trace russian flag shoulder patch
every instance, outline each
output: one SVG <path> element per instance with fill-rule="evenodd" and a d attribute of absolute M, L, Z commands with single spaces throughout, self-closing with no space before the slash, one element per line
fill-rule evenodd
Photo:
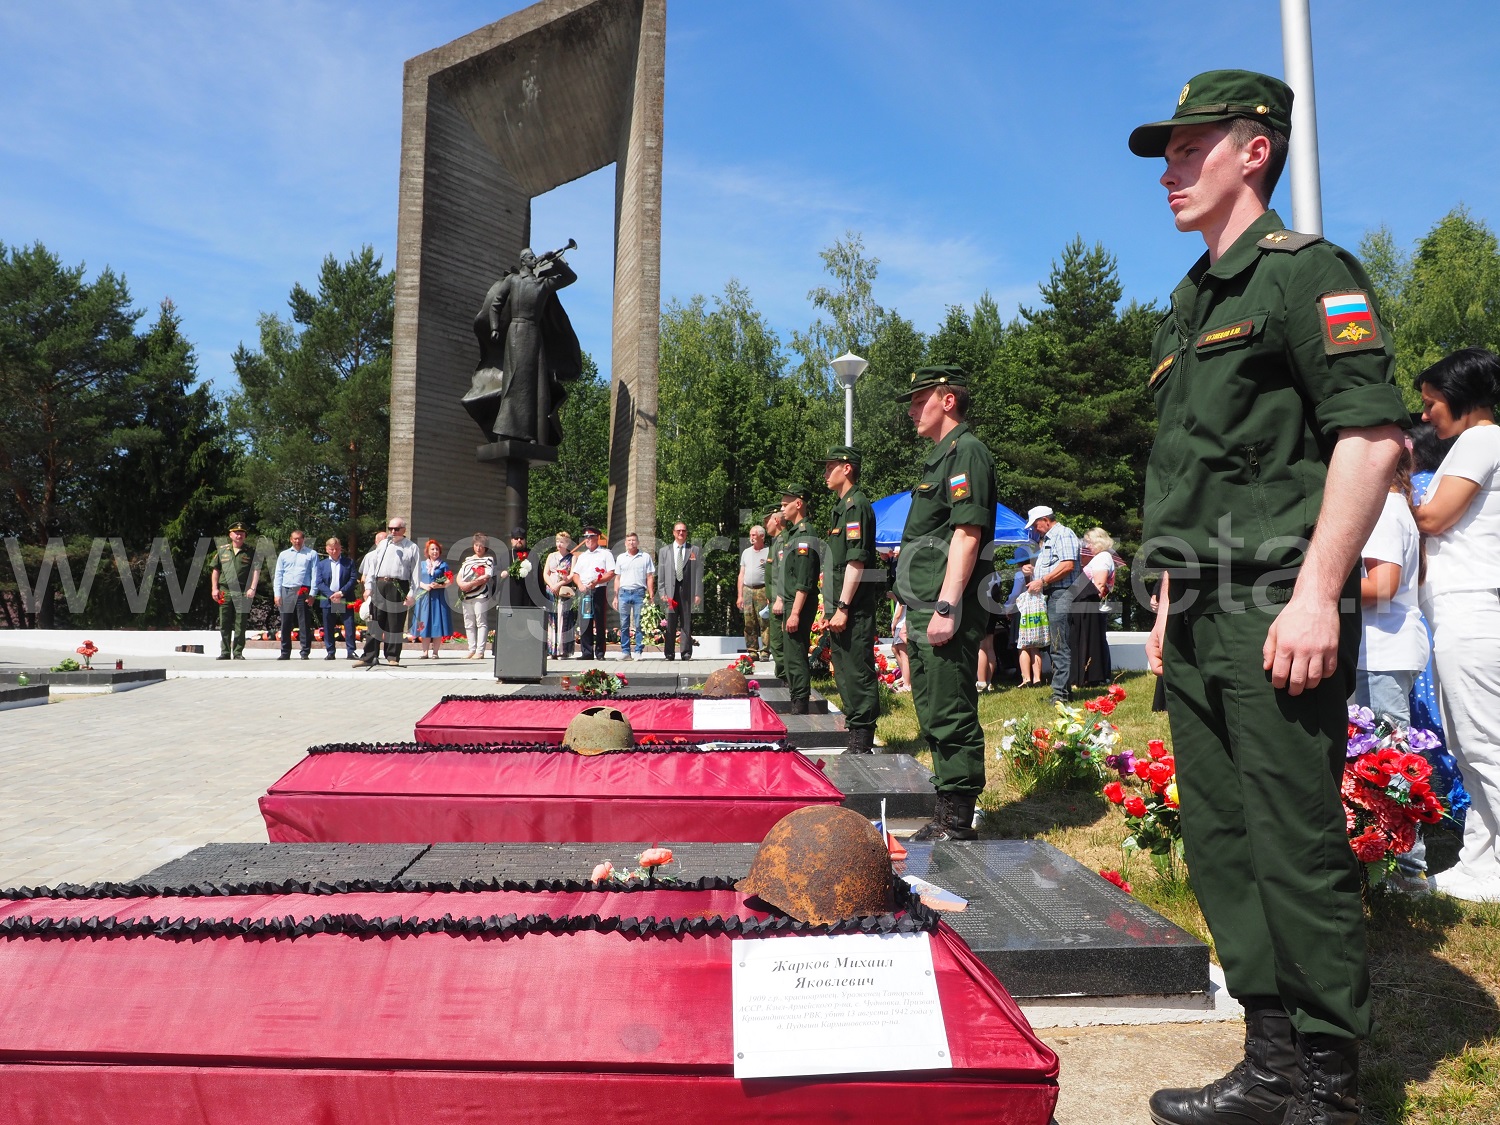
<path fill-rule="evenodd" d="M 1323 329 L 1325 351 L 1329 356 L 1352 351 L 1381 350 L 1385 348 L 1385 341 L 1373 312 L 1373 305 L 1367 293 L 1356 289 L 1325 294 L 1319 297 L 1317 310 Z"/>

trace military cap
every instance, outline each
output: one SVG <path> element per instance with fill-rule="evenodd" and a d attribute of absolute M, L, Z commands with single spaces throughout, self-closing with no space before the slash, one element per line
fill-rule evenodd
<path fill-rule="evenodd" d="M 967 375 L 960 367 L 953 365 L 936 365 L 922 367 L 913 372 L 908 390 L 897 395 L 895 401 L 910 401 L 918 391 L 937 386 L 958 387 L 967 387 Z"/>
<path fill-rule="evenodd" d="M 247 530 L 241 522 L 237 521 L 228 528 L 228 532 L 236 532 L 234 531 L 245 532 Z"/>
<path fill-rule="evenodd" d="M 1214 70 L 1197 75 L 1183 86 L 1172 119 L 1140 125 L 1130 133 L 1129 149 L 1140 157 L 1164 157 L 1172 129 L 1181 125 L 1211 124 L 1241 117 L 1261 121 L 1271 128 L 1290 136 L 1293 92 L 1287 84 L 1271 76 L 1244 70 Z"/>
<path fill-rule="evenodd" d="M 582 533 L 584 536 L 593 535 L 599 535 L 601 531 L 595 526 L 591 524 L 583 526 Z"/>
<path fill-rule="evenodd" d="M 812 489 L 804 484 L 790 482 L 783 485 L 781 492 L 782 497 L 797 497 L 808 503 L 812 500 Z"/>
<path fill-rule="evenodd" d="M 847 462 L 856 468 L 860 468 L 862 464 L 862 455 L 851 446 L 839 445 L 830 447 L 825 457 L 821 459 L 825 464 L 829 462 Z"/>

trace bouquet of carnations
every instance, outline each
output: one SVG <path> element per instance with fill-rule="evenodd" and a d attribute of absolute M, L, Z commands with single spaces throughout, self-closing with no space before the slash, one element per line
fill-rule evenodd
<path fill-rule="evenodd" d="M 1096 788 L 1104 776 L 1105 761 L 1122 738 L 1119 729 L 1104 719 L 1093 719 L 1105 705 L 1110 713 L 1125 697 L 1124 688 L 1113 684 L 1106 695 L 1079 707 L 1059 702 L 1055 704 L 1057 719 L 1051 727 L 1039 726 L 1027 731 L 1025 718 L 1005 719 L 998 757 L 1007 763 L 1031 790 L 1078 788 Z"/>
<path fill-rule="evenodd" d="M 1103 794 L 1111 803 L 1121 806 L 1132 832 L 1123 842 L 1125 850 L 1146 852 L 1155 856 L 1180 857 L 1182 853 L 1182 839 L 1174 756 L 1168 753 L 1163 740 L 1150 740 L 1147 745 L 1147 756 L 1138 760 L 1129 750 L 1106 756 L 1105 763 L 1120 775 L 1120 780 L 1112 780 L 1103 787 Z M 1145 783 L 1145 794 L 1127 792 L 1125 781 Z"/>
<path fill-rule="evenodd" d="M 1378 721 L 1369 709 L 1350 704 L 1345 768 L 1341 788 L 1350 843 L 1357 858 L 1365 864 L 1372 885 L 1378 885 L 1396 867 L 1396 857 L 1410 851 L 1417 839 L 1418 823 L 1438 823 L 1448 812 L 1446 803 L 1432 791 L 1429 781 L 1433 769 L 1421 752 L 1438 746 L 1436 735 L 1422 728 L 1403 728 L 1384 715 Z"/>
<path fill-rule="evenodd" d="M 754 662 L 748 654 L 739 654 L 733 663 L 728 666 L 729 670 L 736 671 L 748 677 L 754 674 Z"/>
<path fill-rule="evenodd" d="M 654 843 L 637 857 L 637 867 L 629 870 L 616 869 L 611 861 L 605 860 L 594 867 L 589 880 L 596 885 L 606 885 L 612 882 L 627 883 L 633 880 L 644 880 L 650 885 L 658 882 L 673 883 L 679 881 L 669 876 L 657 877 L 657 869 L 673 862 L 673 853 L 669 848 L 659 847 Z"/>
<path fill-rule="evenodd" d="M 532 565 L 529 557 L 521 556 L 513 559 L 507 569 L 507 576 L 512 580 L 522 580 L 528 577 L 532 571 Z"/>
<path fill-rule="evenodd" d="M 597 668 L 590 668 L 577 677 L 563 677 L 560 684 L 564 690 L 572 690 L 587 697 L 605 697 L 615 695 L 629 683 L 626 677 Z"/>

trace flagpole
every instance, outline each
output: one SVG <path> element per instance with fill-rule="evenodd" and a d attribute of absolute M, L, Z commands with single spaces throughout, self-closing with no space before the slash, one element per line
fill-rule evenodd
<path fill-rule="evenodd" d="M 1304 233 L 1323 235 L 1323 227 L 1309 0 L 1281 0 L 1283 52 L 1285 78 L 1294 93 L 1290 141 L 1289 170 L 1292 199 L 1293 228 Z"/>

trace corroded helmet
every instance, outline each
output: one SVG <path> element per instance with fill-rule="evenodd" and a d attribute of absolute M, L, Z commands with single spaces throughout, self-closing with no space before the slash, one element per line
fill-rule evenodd
<path fill-rule="evenodd" d="M 616 708 L 604 706 L 590 706 L 572 718 L 564 734 L 563 743 L 579 754 L 594 755 L 616 750 L 629 749 L 633 743 L 633 729 L 623 713 Z"/>
<path fill-rule="evenodd" d="M 701 692 L 705 698 L 718 698 L 744 696 L 748 694 L 748 681 L 744 674 L 730 667 L 724 667 L 711 672 L 705 682 Z"/>
<path fill-rule="evenodd" d="M 858 917 L 891 913 L 894 909 L 894 878 L 888 852 L 879 832 L 860 814 L 846 807 L 806 806 L 787 815 L 773 826 L 762 842 L 747 877 L 737 881 L 737 890 L 757 897 L 795 919 L 814 924 L 825 924 Z"/>

